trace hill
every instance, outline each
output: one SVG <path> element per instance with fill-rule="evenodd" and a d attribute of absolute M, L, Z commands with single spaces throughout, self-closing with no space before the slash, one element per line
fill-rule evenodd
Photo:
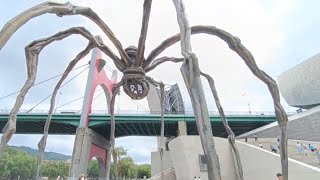
<path fill-rule="evenodd" d="M 52 152 L 45 152 L 44 155 L 44 160 L 52 160 L 63 161 L 71 159 L 71 156 L 66 155 L 58 153 Z M 18 149 L 23 151 L 32 156 L 38 156 L 38 151 L 39 150 L 35 149 L 29 147 L 23 146 L 10 146 L 10 147 Z"/>

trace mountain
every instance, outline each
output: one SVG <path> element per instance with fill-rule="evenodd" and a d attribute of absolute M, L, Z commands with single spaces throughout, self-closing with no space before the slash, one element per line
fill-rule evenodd
<path fill-rule="evenodd" d="M 52 152 L 45 152 L 44 155 L 44 160 L 52 160 L 63 161 L 71 159 L 71 156 L 66 155 L 58 153 Z M 24 146 L 23 146 L 10 146 L 10 147 L 18 149 L 23 151 L 32 156 L 38 156 L 38 150 L 28 147 Z"/>

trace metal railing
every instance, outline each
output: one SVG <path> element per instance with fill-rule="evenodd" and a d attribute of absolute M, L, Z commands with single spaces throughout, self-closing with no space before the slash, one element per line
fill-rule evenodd
<path fill-rule="evenodd" d="M 225 114 L 231 116 L 245 115 L 258 116 L 264 116 L 262 115 L 271 116 L 275 116 L 275 112 L 265 111 L 254 111 L 249 113 L 248 111 L 225 111 Z M 149 112 L 151 111 L 139 110 L 122 110 L 118 111 L 115 111 L 115 114 L 139 114 L 143 115 L 150 114 L 160 114 L 160 112 L 155 111 Z M 81 111 L 77 110 L 56 110 L 55 109 L 54 114 L 81 114 Z M 47 114 L 49 110 L 33 110 L 29 112 L 28 113 L 31 114 Z M 92 114 L 109 114 L 107 110 L 92 110 Z M 193 111 L 187 111 L 183 113 L 165 113 L 168 114 L 173 114 L 194 115 Z M 0 109 L 0 114 L 9 114 L 11 110 L 5 109 Z M 209 115 L 219 115 L 219 111 L 209 111 Z M 27 109 L 25 110 L 21 109 L 18 114 L 27 113 Z M 291 112 L 287 112 L 287 115 L 290 116 L 296 114 L 296 113 Z"/>

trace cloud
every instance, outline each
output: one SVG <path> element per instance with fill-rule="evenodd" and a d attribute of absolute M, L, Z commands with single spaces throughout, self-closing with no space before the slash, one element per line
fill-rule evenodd
<path fill-rule="evenodd" d="M 155 137 L 139 137 L 134 136 L 130 137 L 126 137 L 118 138 L 116 140 L 116 146 L 121 146 L 128 150 L 128 155 L 132 157 L 137 164 L 151 163 L 151 152 L 157 150 L 157 141 Z"/>

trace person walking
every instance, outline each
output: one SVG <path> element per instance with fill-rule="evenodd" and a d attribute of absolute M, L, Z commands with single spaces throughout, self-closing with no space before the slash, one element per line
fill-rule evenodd
<path fill-rule="evenodd" d="M 282 174 L 281 173 L 277 173 L 276 175 L 278 179 L 279 180 L 283 180 Z"/>
<path fill-rule="evenodd" d="M 301 143 L 299 144 L 301 144 L 302 151 L 307 157 L 308 152 L 307 154 L 307 150 L 308 148 L 306 146 Z"/>
<path fill-rule="evenodd" d="M 83 174 L 81 174 L 79 178 L 79 180 L 87 180 L 86 176 Z"/>
<path fill-rule="evenodd" d="M 298 141 L 296 146 L 297 152 L 298 154 L 302 154 L 302 147 L 300 143 Z"/>
<path fill-rule="evenodd" d="M 270 145 L 271 151 L 275 153 L 277 153 L 277 149 L 272 145 Z"/>
<path fill-rule="evenodd" d="M 320 164 L 320 152 L 317 148 L 315 151 L 316 158 L 317 157 L 319 161 Z"/>
<path fill-rule="evenodd" d="M 258 138 L 256 134 L 254 134 L 255 143 L 256 142 L 258 141 Z"/>
<path fill-rule="evenodd" d="M 314 155 L 315 153 L 315 149 L 316 149 L 313 145 L 309 144 L 308 143 L 309 147 L 309 148 Z"/>

